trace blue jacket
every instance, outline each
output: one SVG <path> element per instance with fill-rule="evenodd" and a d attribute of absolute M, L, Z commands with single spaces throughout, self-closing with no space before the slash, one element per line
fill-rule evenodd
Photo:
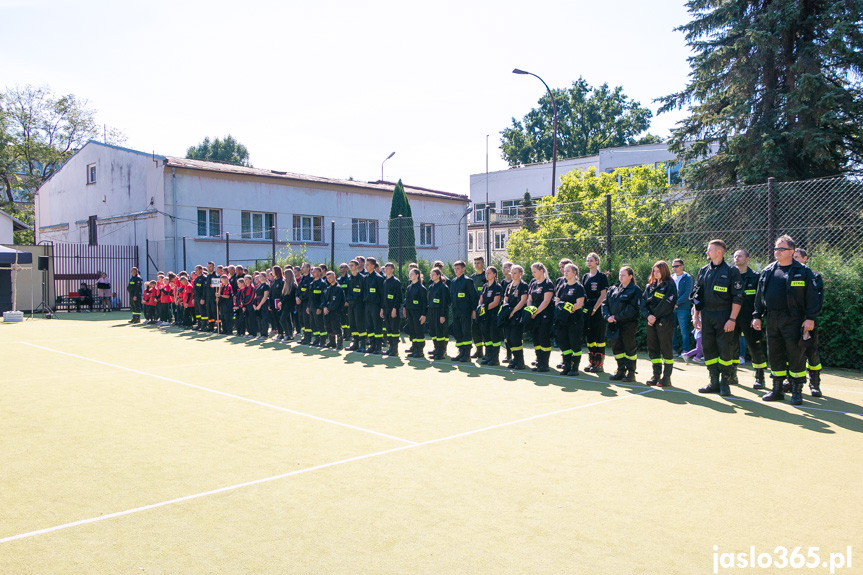
<path fill-rule="evenodd" d="M 690 295 L 693 285 L 693 277 L 687 272 L 683 272 L 682 276 L 677 287 L 678 295 L 676 307 L 680 309 L 691 309 L 692 305 L 690 299 Z M 672 280 L 675 278 L 672 274 Z"/>

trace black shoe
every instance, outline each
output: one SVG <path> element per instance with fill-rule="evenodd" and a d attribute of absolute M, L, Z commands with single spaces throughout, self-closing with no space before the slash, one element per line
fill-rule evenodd
<path fill-rule="evenodd" d="M 822 393 L 820 389 L 820 370 L 809 370 L 809 386 L 812 397 L 822 397 Z"/>
<path fill-rule="evenodd" d="M 471 358 L 476 358 L 474 359 L 482 358 L 484 357 L 483 348 L 483 346 L 476 346 L 476 348 L 475 353 L 471 356 L 468 357 Z"/>
<path fill-rule="evenodd" d="M 662 365 L 657 363 L 652 364 L 653 372 L 652 377 L 645 382 L 647 386 L 651 386 L 658 385 L 661 380 L 662 376 Z"/>
<path fill-rule="evenodd" d="M 802 396 L 802 392 L 803 386 L 805 382 L 805 378 L 796 378 L 797 380 L 792 383 L 792 391 L 790 403 L 793 406 L 799 406 L 803 404 Z"/>
<path fill-rule="evenodd" d="M 720 391 L 719 374 L 711 372 L 710 375 L 710 381 L 708 385 L 699 389 L 698 392 L 706 394 L 711 393 L 719 393 Z"/>
<path fill-rule="evenodd" d="M 783 392 L 786 393 L 791 393 L 792 391 L 792 383 L 789 381 L 784 381 L 783 384 Z"/>
<path fill-rule="evenodd" d="M 773 381 L 772 390 L 770 393 L 766 394 L 762 397 L 762 401 L 780 401 L 784 400 L 784 388 L 782 380 L 774 379 Z"/>
<path fill-rule="evenodd" d="M 618 363 L 617 369 L 615 373 L 608 378 L 611 380 L 622 380 L 626 373 L 626 367 L 622 361 Z"/>
<path fill-rule="evenodd" d="M 636 360 L 627 360 L 626 368 L 626 372 L 624 376 L 621 381 L 626 383 L 635 382 L 635 374 Z"/>
<path fill-rule="evenodd" d="M 665 363 L 663 373 L 661 380 L 657 383 L 657 387 L 666 387 L 671 386 L 671 382 L 670 378 L 673 367 L 671 364 Z"/>
<path fill-rule="evenodd" d="M 765 389 L 764 372 L 764 368 L 756 368 L 755 378 L 755 382 L 752 389 Z"/>

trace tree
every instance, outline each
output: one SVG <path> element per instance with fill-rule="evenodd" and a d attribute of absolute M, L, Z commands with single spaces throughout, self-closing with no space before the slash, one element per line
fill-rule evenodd
<path fill-rule="evenodd" d="M 523 227 L 526 230 L 530 232 L 536 232 L 538 228 L 535 216 L 536 216 L 535 210 L 533 206 L 533 202 L 529 191 L 526 191 L 521 203 L 522 207 Z"/>
<path fill-rule="evenodd" d="M 636 136 L 648 129 L 652 112 L 624 95 L 622 87 L 609 88 L 607 83 L 595 88 L 589 86 L 581 76 L 569 89 L 553 89 L 558 115 L 557 148 L 559 158 L 579 157 L 596 154 L 602 148 L 654 142 L 660 138 L 648 134 L 646 142 L 637 140 Z M 553 109 L 551 100 L 546 92 L 538 101 L 539 107 L 531 110 L 520 123 L 513 117 L 511 126 L 501 131 L 502 158 L 512 167 L 532 163 L 551 161 L 553 154 Z"/>
<path fill-rule="evenodd" d="M 535 204 L 537 213 L 536 232 L 524 228 L 513 233 L 508 239 L 507 250 L 509 258 L 520 261 L 555 261 L 563 257 L 582 259 L 591 251 L 604 252 L 606 224 L 606 194 L 611 194 L 612 212 L 612 235 L 618 238 L 614 245 L 616 256 L 633 257 L 647 253 L 657 240 L 644 231 L 663 231 L 674 216 L 683 206 L 666 198 L 666 175 L 662 169 L 655 169 L 650 165 L 628 168 L 619 168 L 610 173 L 597 173 L 594 167 L 569 172 L 563 176 L 556 195 L 542 198 Z"/>
<path fill-rule="evenodd" d="M 249 161 L 249 153 L 246 147 L 229 134 L 222 140 L 217 138 L 211 142 L 208 136 L 201 143 L 195 146 L 189 147 L 185 158 L 252 167 Z"/>
<path fill-rule="evenodd" d="M 863 83 L 860 76 L 863 71 L 863 0 L 787 0 L 783 2 L 767 0 L 690 0 L 686 3 L 693 20 L 679 28 L 695 54 L 689 58 L 692 79 L 683 91 L 658 99 L 663 103 L 658 113 L 690 106 L 692 114 L 673 131 L 669 148 L 689 162 L 683 174 L 689 184 L 704 186 L 721 186 L 764 182 L 769 175 L 781 181 L 819 178 L 859 167 L 863 154 Z"/>
<path fill-rule="evenodd" d="M 399 264 L 399 215 L 401 215 L 401 262 L 411 262 L 416 260 L 416 243 L 411 207 L 403 185 L 400 178 L 394 189 L 392 198 L 388 231 L 389 260 Z"/>
<path fill-rule="evenodd" d="M 0 115 L 2 119 L 0 127 L 0 175 L 4 188 L 4 201 L 10 203 L 16 201 L 30 202 L 35 191 L 43 182 L 62 166 L 64 162 L 90 140 L 104 135 L 108 143 L 121 144 L 125 139 L 124 134 L 118 130 L 97 124 L 95 117 L 96 111 L 88 106 L 88 102 L 72 94 L 55 96 L 48 86 L 36 87 L 28 85 L 23 87 L 13 87 L 0 94 Z"/>

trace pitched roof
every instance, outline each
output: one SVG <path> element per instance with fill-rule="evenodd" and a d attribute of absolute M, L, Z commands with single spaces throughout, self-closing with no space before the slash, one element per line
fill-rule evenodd
<path fill-rule="evenodd" d="M 164 165 L 169 167 L 246 176 L 264 177 L 295 181 L 343 186 L 364 190 L 392 193 L 395 183 L 383 182 L 364 182 L 320 177 L 275 170 L 256 168 L 169 156 L 165 156 Z M 468 196 L 454 193 L 435 190 L 413 186 L 405 185 L 405 192 L 411 196 L 418 196 L 460 201 L 467 203 L 469 200 Z"/>
<path fill-rule="evenodd" d="M 12 221 L 13 225 L 13 231 L 20 231 L 31 230 L 31 227 L 14 217 L 0 210 L 0 215 L 8 217 Z"/>

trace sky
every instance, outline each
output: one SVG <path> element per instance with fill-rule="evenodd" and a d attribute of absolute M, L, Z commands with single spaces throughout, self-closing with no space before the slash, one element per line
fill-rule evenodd
<path fill-rule="evenodd" d="M 507 0 L 489 2 L 445 0 L 429 4 L 378 0 L 313 2 L 152 0 L 148 2 L 100 1 L 0 0 L 0 86 L 47 85 L 57 94 L 76 94 L 97 111 L 97 121 L 124 131 L 128 148 L 183 157 L 188 147 L 229 133 L 248 148 L 253 166 L 325 177 L 374 181 L 381 178 L 381 164 L 392 151 L 396 154 L 384 164 L 384 180 L 468 195 L 470 174 L 485 173 L 487 140 L 489 171 L 507 169 L 499 148 L 501 131 L 535 107 L 546 89 L 536 77 L 511 74 L 513 67 L 534 72 L 552 88 L 566 88 L 581 75 L 590 85 L 622 86 L 625 94 L 656 113 L 656 98 L 682 90 L 687 82 L 689 49 L 677 27 L 689 21 L 683 0 L 549 0 L 535 5 Z M 664 138 L 685 113 L 673 112 L 654 117 L 649 131 Z"/>

